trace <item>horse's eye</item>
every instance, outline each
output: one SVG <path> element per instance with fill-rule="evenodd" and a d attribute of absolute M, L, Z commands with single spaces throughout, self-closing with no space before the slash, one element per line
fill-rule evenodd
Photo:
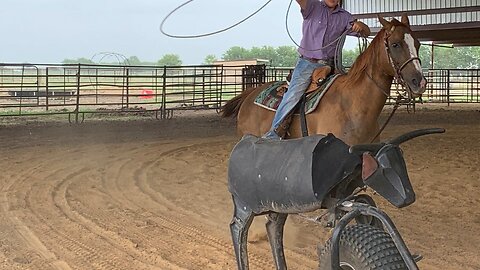
<path fill-rule="evenodd" d="M 400 46 L 399 43 L 393 43 L 392 46 L 394 48 L 398 48 Z"/>

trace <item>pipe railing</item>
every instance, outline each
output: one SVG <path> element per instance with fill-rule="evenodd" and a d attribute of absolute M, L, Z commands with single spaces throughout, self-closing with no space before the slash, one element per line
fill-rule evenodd
<path fill-rule="evenodd" d="M 160 113 L 160 118 L 168 118 L 173 110 L 219 109 L 225 102 L 249 87 L 255 87 L 265 82 L 285 79 L 292 68 L 267 67 L 263 65 L 226 67 L 221 65 L 183 66 L 176 67 L 160 66 L 131 66 L 95 65 L 0 64 L 0 116 L 42 115 L 49 114 L 74 114 L 77 122 L 80 114 L 90 113 L 141 112 L 151 112 Z M 422 102 L 439 103 L 480 103 L 480 71 L 476 69 L 434 69 L 425 71 L 425 76 L 429 82 Z M 392 84 L 392 90 L 397 89 L 397 84 Z M 395 98 L 395 91 L 391 92 Z"/>

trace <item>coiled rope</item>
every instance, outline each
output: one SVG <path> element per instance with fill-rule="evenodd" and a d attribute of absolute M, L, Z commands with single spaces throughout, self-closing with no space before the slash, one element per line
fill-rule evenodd
<path fill-rule="evenodd" d="M 229 30 L 241 24 L 249 19 L 255 15 L 267 6 L 272 0 L 269 0 L 253 13 L 241 20 L 225 28 L 215 31 L 202 34 L 192 35 L 175 35 L 167 33 L 164 30 L 164 25 L 168 18 L 177 11 L 195 0 L 188 0 L 174 9 L 166 15 L 166 16 L 162 21 L 160 25 L 160 32 L 166 36 L 173 38 L 181 38 L 185 39 L 190 38 L 197 38 L 215 35 Z"/>

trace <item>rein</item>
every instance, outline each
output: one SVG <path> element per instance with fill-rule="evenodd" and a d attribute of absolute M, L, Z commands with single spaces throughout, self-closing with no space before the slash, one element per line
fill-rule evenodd
<path fill-rule="evenodd" d="M 380 87 L 378 84 L 368 72 L 365 72 L 365 73 L 367 76 L 377 87 L 387 98 L 391 98 L 391 94 L 390 96 L 389 91 L 385 91 L 384 88 Z"/>
<path fill-rule="evenodd" d="M 406 99 L 404 96 L 399 93 L 395 101 L 394 108 L 385 122 L 376 134 L 371 141 L 372 144 L 386 127 L 396 111 L 401 105 L 406 104 L 410 101 L 410 98 Z M 367 76 L 377 87 L 387 98 L 392 98 L 392 96 L 386 91 L 381 87 L 378 84 L 368 73 L 369 72 L 364 72 Z M 402 100 L 407 100 L 406 102 L 402 102 Z"/>
<path fill-rule="evenodd" d="M 396 103 L 395 101 L 394 107 L 392 111 L 387 119 L 383 125 L 379 130 L 376 135 L 375 135 L 371 141 L 371 143 L 373 143 L 383 131 L 386 127 L 389 122 L 393 117 L 393 116 L 396 111 L 402 104 L 400 101 L 402 98 L 403 97 L 399 95 L 398 97 L 397 95 Z"/>

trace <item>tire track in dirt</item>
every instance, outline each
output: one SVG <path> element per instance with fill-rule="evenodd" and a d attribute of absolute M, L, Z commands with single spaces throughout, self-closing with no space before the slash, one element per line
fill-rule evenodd
<path fill-rule="evenodd" d="M 155 165 L 159 162 L 168 162 L 168 158 L 174 155 L 191 149 L 199 145 L 207 147 L 215 146 L 223 142 L 207 142 L 209 143 L 195 144 L 190 144 L 186 146 L 179 147 L 161 153 L 162 158 L 144 166 L 135 171 L 135 184 L 139 189 L 142 192 L 146 194 L 159 205 L 167 204 L 171 208 L 170 212 L 184 212 L 186 218 L 188 218 L 196 214 L 196 213 L 184 208 L 179 207 L 170 201 L 160 193 L 152 189 L 148 185 L 148 181 L 147 172 L 149 168 Z M 185 221 L 181 222 L 166 215 L 163 215 L 161 222 L 166 225 L 184 234 L 189 235 L 196 239 L 200 239 L 207 244 L 214 246 L 223 251 L 228 255 L 232 255 L 233 248 L 231 244 L 223 240 L 209 234 Z M 267 265 L 271 263 L 269 259 L 257 256 L 250 256 L 250 260 L 258 267 Z"/>
<path fill-rule="evenodd" d="M 79 221 L 88 227 L 91 231 L 100 235 L 112 244 L 117 246 L 125 251 L 129 255 L 136 260 L 141 261 L 149 269 L 153 267 L 159 267 L 162 269 L 184 269 L 173 263 L 163 258 L 155 252 L 140 250 L 142 247 L 133 240 L 146 233 L 138 230 L 137 227 L 128 226 L 128 221 L 124 222 L 126 213 L 129 221 L 135 221 L 135 212 L 119 207 L 115 208 L 115 205 L 122 205 L 117 199 L 108 194 L 109 188 L 104 185 L 105 170 L 103 167 L 100 171 L 101 176 L 90 181 L 95 185 L 102 185 L 101 189 L 88 190 L 89 193 L 95 192 L 95 197 L 101 196 L 105 199 L 98 205 L 108 205 L 108 209 L 100 207 L 94 211 L 88 211 L 96 206 L 87 207 L 80 199 L 75 199 L 75 194 L 82 194 L 85 190 L 78 190 L 78 186 L 83 186 L 82 180 L 86 177 L 78 177 L 69 181 L 68 186 L 64 185 L 62 199 L 67 207 L 64 208 L 65 212 L 76 216 Z M 115 168 L 125 166 L 125 164 L 140 153 L 142 148 L 139 150 L 128 150 L 120 157 L 116 157 L 108 168 L 115 170 Z M 120 233 L 123 228 L 128 228 L 128 235 L 122 235 Z M 112 219 L 112 214 L 120 213 L 117 219 Z M 171 249 L 170 253 L 180 252 L 180 250 Z M 163 242 L 157 240 L 155 245 Z M 74 185 L 78 182 L 77 189 Z M 130 157 L 125 159 L 124 155 Z"/>
<path fill-rule="evenodd" d="M 87 261 L 94 262 L 97 269 L 121 269 L 121 264 L 114 263 L 117 261 L 123 261 L 118 258 L 124 256 L 119 256 L 112 259 L 103 260 L 104 258 L 108 258 L 108 254 L 95 249 L 90 248 L 88 245 L 70 238 L 65 234 L 55 229 L 56 226 L 48 225 L 46 231 L 49 241 L 58 242 L 62 244 L 69 249 L 74 251 L 76 255 L 74 257 L 78 258 L 79 257 L 87 258 Z M 55 186 L 54 183 L 47 192 L 44 192 L 49 195 L 41 197 L 45 199 L 46 197 L 53 198 L 53 207 L 45 207 L 44 210 L 49 208 L 55 210 L 62 209 L 61 204 L 55 204 L 55 193 L 58 192 L 58 188 L 68 179 L 73 178 L 77 175 L 81 178 L 83 177 L 81 171 L 85 171 L 83 168 L 73 174 L 66 174 L 68 167 L 63 170 L 56 170 L 53 174 L 43 175 L 44 178 L 51 179 L 61 178 L 61 177 L 66 175 L 65 179 Z M 33 202 L 32 190 L 37 183 L 31 183 L 29 190 L 25 196 L 26 206 L 30 208 L 31 212 L 42 222 L 35 222 L 33 223 L 46 224 L 50 222 L 46 220 L 55 220 L 56 218 L 49 217 L 49 214 L 43 216 L 39 215 L 33 207 L 35 203 L 30 203 L 30 199 Z M 75 220 L 71 220 L 74 224 L 72 225 L 63 227 L 80 227 Z M 68 215 L 60 215 L 63 219 L 68 219 Z M 49 163 L 55 164 L 57 160 L 49 160 Z M 101 256 L 90 256 L 93 254 L 98 254 Z M 82 253 L 82 249 L 88 251 Z M 151 266 L 142 268 L 146 268 L 151 269 Z M 108 249 L 102 249 L 108 252 Z M 75 235 L 83 235 L 81 234 L 72 234 Z M 38 195 L 38 190 L 35 191 Z M 85 269 L 85 266 L 80 268 Z"/>
<path fill-rule="evenodd" d="M 185 146 L 178 147 L 168 151 L 162 152 L 162 157 L 153 163 L 142 168 L 137 171 L 139 175 L 134 178 L 139 180 L 136 184 L 141 191 L 149 195 L 150 198 L 160 204 L 167 204 L 174 208 L 181 210 L 182 212 L 189 211 L 185 208 L 180 208 L 176 205 L 172 203 L 160 192 L 149 187 L 149 179 L 146 175 L 149 170 L 152 166 L 157 166 L 162 163 L 170 163 L 174 157 L 178 162 L 178 156 L 185 152 L 192 152 L 196 151 L 202 153 L 207 153 L 211 152 L 213 148 L 223 145 L 231 144 L 232 140 L 222 140 L 213 142 L 209 141 L 204 143 L 189 144 Z M 251 264 L 257 268 L 269 268 L 273 267 L 273 262 L 269 245 L 266 248 L 253 245 L 249 245 L 249 257 Z M 183 226 L 184 233 L 189 233 L 196 238 L 208 239 L 217 245 L 233 258 L 233 248 L 231 240 L 227 242 L 223 240 L 217 239 L 209 235 L 205 235 L 204 231 L 200 230 L 193 226 L 185 226 L 190 223 L 184 221 L 180 225 L 176 219 L 172 221 L 178 226 Z M 289 266 L 293 269 L 300 269 L 305 268 L 306 261 L 312 260 L 304 255 L 290 250 L 286 250 L 286 254 L 288 258 Z M 217 181 L 225 183 L 226 179 Z M 317 262 L 314 262 L 314 268 Z M 170 219 L 166 221 L 172 222 Z M 185 162 L 188 164 L 188 160 Z M 196 214 L 192 212 L 191 214 Z"/>
<path fill-rule="evenodd" d="M 28 171 L 24 171 L 24 184 L 29 186 L 24 197 L 26 207 L 38 220 L 42 226 L 35 228 L 43 238 L 47 238 L 46 244 L 50 246 L 57 245 L 53 250 L 60 254 L 67 252 L 74 257 L 72 266 L 82 268 L 87 265 L 91 266 L 97 269 L 114 269 L 124 263 L 132 265 L 132 262 L 121 262 L 116 265 L 110 262 L 119 259 L 97 251 L 97 247 L 92 247 L 80 239 L 72 238 L 71 235 L 93 234 L 115 248 L 127 253 L 127 257 L 134 258 L 145 263 L 144 267 L 158 262 L 160 257 L 150 254 L 145 255 L 143 251 L 139 252 L 132 248 L 135 244 L 127 237 L 116 236 L 114 231 L 105 228 L 112 227 L 112 221 L 107 214 L 97 211 L 92 213 L 87 210 L 78 208 L 77 200 L 73 201 L 73 195 L 78 191 L 71 186 L 87 178 L 92 169 L 87 167 L 75 168 L 74 173 L 68 174 L 72 170 L 67 162 L 61 169 L 51 165 L 61 163 L 62 157 L 50 159 Z M 137 191 L 156 203 L 152 207 L 145 208 L 137 198 L 130 201 L 134 204 L 125 204 L 125 198 L 140 196 L 131 192 L 123 193 L 124 197 L 110 196 L 109 200 L 116 200 L 115 205 L 134 206 L 133 210 L 128 212 L 128 220 L 146 219 L 150 227 L 160 227 L 172 231 L 174 235 L 166 237 L 175 239 L 175 234 L 186 236 L 179 246 L 187 246 L 192 245 L 200 249 L 209 246 L 222 253 L 233 262 L 233 248 L 229 239 L 219 238 L 205 231 L 206 224 L 194 223 L 190 219 L 194 213 L 186 208 L 179 207 L 150 186 L 147 172 L 156 165 L 171 162 L 175 156 L 193 150 L 202 152 L 218 145 L 231 144 L 229 140 L 218 141 L 196 144 L 189 144 L 180 148 L 176 143 L 175 148 L 160 153 L 155 150 L 145 151 L 144 149 L 127 151 L 119 158 L 111 158 L 112 168 L 106 169 L 108 176 L 116 186 L 116 190 L 124 190 L 122 184 L 118 179 L 132 178 Z M 189 254 L 185 255 L 174 243 L 166 241 L 155 235 L 158 231 L 154 230 L 150 233 L 130 228 L 129 233 L 133 238 L 142 239 L 142 233 L 146 247 L 164 246 L 169 248 L 162 251 L 169 253 L 170 261 L 181 260 L 188 269 L 208 268 L 205 263 L 195 263 Z M 259 269 L 271 268 L 273 265 L 269 247 L 260 247 L 253 245 L 249 245 L 250 252 L 249 256 L 252 267 Z M 48 179 L 48 184 L 41 183 L 37 180 L 31 182 L 28 176 L 35 175 L 36 168 L 44 166 L 49 167 L 50 173 L 42 173 L 36 177 L 40 179 Z M 42 199 L 48 199 L 49 205 L 38 210 L 36 204 Z M 110 184 L 106 184 L 98 192 L 109 195 Z M 55 227 L 74 227 L 75 233 L 68 233 L 72 230 L 56 230 Z M 287 250 L 289 265 L 296 265 L 296 261 Z M 140 163 L 134 162 L 136 156 L 142 156 L 146 162 Z M 60 219 L 63 223 L 68 225 L 57 226 L 58 222 L 52 223 L 56 219 Z M 137 208 L 146 214 L 138 215 Z M 227 180 L 214 178 L 219 183 Z M 121 227 L 125 223 L 117 223 L 116 227 Z M 78 148 L 71 151 L 78 153 Z M 165 264 L 166 268 L 173 269 L 173 266 L 169 267 Z M 121 175 L 132 175 L 126 178 Z M 68 269 L 67 266 L 59 269 Z M 49 261 L 47 256 L 44 260 Z M 299 269 L 303 267 L 292 267 Z M 159 154 L 162 158 L 158 159 Z"/>
<path fill-rule="evenodd" d="M 56 186 L 54 196 L 55 205 L 62 211 L 64 215 L 71 219 L 74 222 L 84 226 L 87 230 L 101 238 L 109 244 L 125 253 L 133 260 L 142 263 L 134 268 L 138 269 L 141 265 L 143 269 L 163 269 L 167 268 L 171 269 L 175 267 L 169 262 L 158 256 L 154 258 L 148 258 L 145 261 L 144 254 L 135 249 L 135 244 L 127 239 L 122 238 L 113 232 L 103 229 L 107 226 L 99 221 L 98 216 L 93 216 L 89 215 L 84 212 L 80 213 L 74 209 L 67 198 L 67 191 L 73 183 L 71 182 L 80 181 L 86 178 L 87 171 L 83 171 L 82 173 L 69 178 L 66 178 Z M 152 260 L 154 262 L 158 262 L 158 265 L 151 264 Z"/>
<path fill-rule="evenodd" d="M 126 261 L 120 256 L 116 256 L 109 252 L 111 247 L 110 245 L 105 245 L 105 242 L 96 243 L 103 247 L 97 248 L 90 243 L 86 244 L 80 239 L 73 238 L 74 234 L 83 238 L 92 237 L 88 235 L 89 231 L 80 224 L 73 221 L 66 215 L 62 211 L 55 202 L 56 193 L 55 189 L 58 187 L 59 183 L 54 183 L 46 189 L 50 201 L 50 207 L 46 207 L 38 210 L 34 205 L 37 198 L 33 193 L 33 184 L 29 189 L 26 197 L 27 207 L 31 212 L 40 222 L 43 236 L 55 245 L 60 245 L 62 249 L 73 253 L 72 259 L 80 264 L 76 267 L 85 268 L 91 268 L 109 270 L 118 269 L 122 267 Z M 61 179 L 60 183 L 66 179 L 82 174 L 82 169 L 71 173 L 66 168 L 62 169 L 55 169 L 52 174 L 46 176 L 46 178 L 51 178 L 56 179 L 57 175 Z M 57 226 L 56 222 L 63 222 L 62 226 Z M 70 233 L 67 231 L 75 231 L 75 233 Z"/>
<path fill-rule="evenodd" d="M 51 218 L 52 215 L 44 213 L 45 211 L 40 214 L 36 210 L 34 200 L 35 194 L 43 193 L 40 197 L 46 197 L 51 199 L 53 206 L 44 207 L 44 209 L 52 209 L 57 210 L 63 215 L 60 215 L 62 219 L 67 219 L 74 225 L 58 227 L 79 227 L 79 231 L 82 227 L 89 227 L 90 231 L 96 233 L 102 240 L 106 240 L 104 235 L 95 230 L 92 223 L 85 225 L 82 221 L 74 218 L 74 213 L 67 208 L 68 200 L 66 196 L 69 185 L 72 179 L 83 179 L 87 173 L 89 169 L 82 168 L 72 174 L 66 174 L 70 170 L 67 165 L 64 170 L 60 169 L 55 171 L 54 167 L 49 169 L 55 172 L 47 175 L 42 175 L 43 178 L 50 179 L 55 179 L 65 177 L 58 183 L 48 184 L 49 189 L 45 192 L 39 190 L 33 191 L 33 187 L 39 183 L 30 182 L 30 188 L 23 188 L 28 190 L 24 197 L 25 205 L 39 221 L 34 223 L 44 224 L 45 230 L 41 230 L 41 234 L 47 237 L 50 242 L 54 242 L 74 252 L 76 258 L 86 258 L 86 261 L 93 262 L 101 262 L 96 264 L 95 268 L 100 269 L 122 269 L 121 264 L 113 264 L 110 266 L 111 259 L 103 253 L 88 247 L 79 241 L 75 241 L 75 239 L 71 239 L 65 234 L 55 229 L 55 226 L 50 225 L 48 221 L 56 218 Z M 163 269 L 182 269 L 175 267 L 170 262 L 159 264 Z M 85 264 L 80 262 L 80 268 L 85 270 Z M 60 160 L 49 160 L 48 163 L 56 163 Z M 33 174 L 33 170 L 25 173 L 27 175 Z M 152 265 L 147 265 L 145 268 L 151 269 Z M 180 248 L 172 251 L 175 252 L 180 252 Z M 131 265 L 131 263 L 125 263 L 122 265 Z M 91 220 L 97 219 L 92 215 Z M 91 256 L 96 253 L 100 256 Z M 114 258 L 113 262 L 119 259 Z M 44 196 L 44 193 L 48 194 L 48 196 Z M 158 259 L 151 261 L 158 261 Z"/>
<path fill-rule="evenodd" d="M 169 248 L 162 249 L 162 253 L 166 254 L 170 257 L 175 258 L 190 269 L 198 269 L 200 265 L 191 262 L 191 257 L 183 257 L 179 258 L 184 251 L 176 246 L 175 243 L 168 242 L 157 236 L 162 234 L 164 229 L 151 219 L 152 215 L 149 209 L 144 208 L 140 209 L 137 205 L 129 204 L 127 200 L 128 196 L 136 196 L 135 191 L 129 190 L 128 194 L 123 194 L 121 190 L 117 185 L 118 179 L 122 177 L 133 181 L 133 177 L 128 177 L 132 164 L 140 164 L 129 162 L 138 155 L 144 155 L 144 150 L 140 149 L 139 151 L 127 153 L 130 158 L 124 158 L 125 161 L 117 162 L 106 172 L 106 176 L 102 178 L 102 186 L 105 191 L 104 195 L 109 197 L 109 201 L 115 202 L 118 207 L 119 211 L 128 216 L 130 221 L 138 226 L 128 228 L 129 237 L 133 238 L 137 242 L 141 242 L 143 249 L 152 249 L 156 250 L 158 246 Z M 144 220 L 143 224 L 138 227 L 139 220 Z M 175 238 L 175 234 L 170 237 L 165 237 L 168 239 Z M 123 226 L 126 224 L 118 224 L 115 226 Z M 163 230 L 158 232 L 158 227 Z M 123 196 L 115 196 L 120 193 Z M 147 226 L 149 230 L 144 231 Z M 136 228 L 139 227 L 144 230 Z M 142 153 L 136 153 L 140 151 Z"/>
<path fill-rule="evenodd" d="M 6 178 L 9 182 L 5 182 L 0 191 L 1 197 L 1 208 L 5 218 L 4 220 L 8 220 L 10 224 L 1 224 L 4 226 L 8 226 L 11 231 L 10 238 L 14 235 L 19 235 L 20 239 L 16 238 L 19 242 L 8 245 L 10 247 L 14 247 L 18 250 L 14 253 L 25 254 L 29 257 L 19 261 L 16 256 L 17 262 L 24 262 L 30 265 L 43 269 L 49 269 L 68 270 L 72 268 L 64 261 L 58 259 L 54 253 L 47 249 L 34 232 L 19 218 L 18 214 L 20 206 L 23 203 L 12 204 L 8 193 L 15 191 L 14 186 L 20 186 L 27 180 L 29 180 L 31 175 L 44 165 L 40 164 L 27 170 L 22 170 L 22 173 L 15 175 L 13 174 Z M 30 160 L 25 160 L 26 164 L 32 161 Z M 29 250 L 24 250 L 26 246 Z M 33 251 L 35 255 L 32 254 Z"/>
<path fill-rule="evenodd" d="M 59 183 L 54 186 L 54 196 L 55 206 L 60 209 L 71 219 L 73 214 L 66 211 L 66 206 L 62 205 L 66 202 L 69 206 L 69 211 L 73 211 L 73 206 L 68 202 L 73 200 L 66 195 L 70 193 L 74 194 L 77 191 L 67 192 L 67 190 L 70 190 L 70 186 L 75 182 L 75 179 L 85 179 L 87 172 L 83 169 L 81 174 L 67 176 L 63 181 Z M 96 220 L 92 222 L 101 227 L 105 228 L 107 224 L 98 223 L 99 218 L 98 211 L 94 213 L 96 216 L 90 216 L 84 212 L 81 213 L 75 210 L 76 215 L 83 216 L 85 220 Z M 117 167 L 122 167 L 126 162 L 117 159 L 114 163 Z M 135 234 L 135 231 L 132 232 L 131 228 L 129 228 L 129 234 Z M 171 247 L 171 243 L 166 243 L 165 246 Z M 180 250 L 173 250 L 179 254 L 181 254 Z M 185 258 L 187 263 L 192 258 Z M 198 267 L 191 267 L 188 269 L 198 269 Z M 130 220 L 134 220 L 136 219 L 129 216 Z M 58 202 L 59 198 L 65 202 Z M 113 171 L 122 171 L 114 168 Z M 135 213 L 135 211 L 129 211 L 129 213 Z M 78 220 L 74 219 L 72 221 L 78 222 Z M 59 193 L 66 194 L 64 195 L 59 195 Z M 108 187 L 103 187 L 107 190 L 108 190 Z M 62 173 L 58 174 L 62 176 Z M 155 245 L 159 245 L 156 242 Z M 110 223 L 112 223 L 111 220 L 110 218 Z M 103 194 L 107 193 L 101 192 Z M 120 225 L 125 225 L 124 223 Z M 131 155 L 131 153 L 128 154 Z"/>
<path fill-rule="evenodd" d="M 129 221 L 136 225 L 135 212 L 128 210 L 120 210 L 119 208 L 115 209 L 122 213 L 124 219 L 126 217 L 130 218 L 124 221 L 123 223 L 117 219 L 109 219 L 108 215 L 100 213 L 89 214 L 86 206 L 77 204 L 74 211 L 72 206 L 70 206 L 75 215 L 81 216 L 80 219 L 84 219 L 87 224 L 90 223 L 98 228 L 92 230 L 103 232 L 103 236 L 106 241 L 116 243 L 116 245 L 120 245 L 131 257 L 142 262 L 146 265 L 150 265 L 149 269 L 154 267 L 161 269 L 185 269 L 168 259 L 176 254 L 181 252 L 182 250 L 159 238 L 149 238 L 147 234 L 154 234 L 154 231 L 148 232 L 143 231 L 139 229 L 148 229 L 152 230 L 152 224 L 147 223 L 137 229 L 129 224 L 127 236 L 123 232 L 115 231 L 115 228 L 125 227 Z M 160 255 L 152 251 L 156 245 L 169 246 L 169 250 L 164 254 Z M 148 243 L 153 242 L 155 244 L 146 245 L 142 242 L 136 240 L 141 238 L 153 239 Z M 106 194 L 102 194 L 110 199 L 112 198 Z"/>
<path fill-rule="evenodd" d="M 119 181 L 110 181 L 104 185 L 110 190 L 113 188 L 122 195 L 121 197 L 128 200 L 127 207 L 134 207 L 141 210 L 139 212 L 148 212 L 148 220 L 152 222 L 157 226 L 165 228 L 187 239 L 177 239 L 178 242 L 187 241 L 187 246 L 189 245 L 204 249 L 209 246 L 216 252 L 220 252 L 231 255 L 231 247 L 223 241 L 204 232 L 204 231 L 186 223 L 178 221 L 179 211 L 183 214 L 184 211 L 168 201 L 162 204 L 154 203 L 154 198 L 143 196 L 136 198 L 143 193 L 137 184 L 133 187 L 123 185 L 131 183 L 119 183 Z M 124 176 L 123 178 L 131 179 L 136 183 L 138 179 L 145 176 L 144 172 L 155 163 L 148 161 L 134 165 L 130 165 L 115 169 L 115 174 Z M 167 152 L 159 152 L 156 150 L 143 153 L 144 160 L 148 160 L 148 157 L 153 156 L 154 161 L 159 155 L 163 155 Z M 184 257 L 180 252 L 176 260 L 183 261 L 187 261 L 192 258 Z M 200 269 L 206 266 L 203 264 L 198 264 L 189 269 Z M 108 177 L 108 179 L 122 179 L 116 176 L 114 177 Z M 149 201 L 148 208 L 145 208 L 145 201 Z M 171 217 L 172 213 L 176 213 L 175 217 Z M 127 203 L 124 199 L 122 203 Z"/>

